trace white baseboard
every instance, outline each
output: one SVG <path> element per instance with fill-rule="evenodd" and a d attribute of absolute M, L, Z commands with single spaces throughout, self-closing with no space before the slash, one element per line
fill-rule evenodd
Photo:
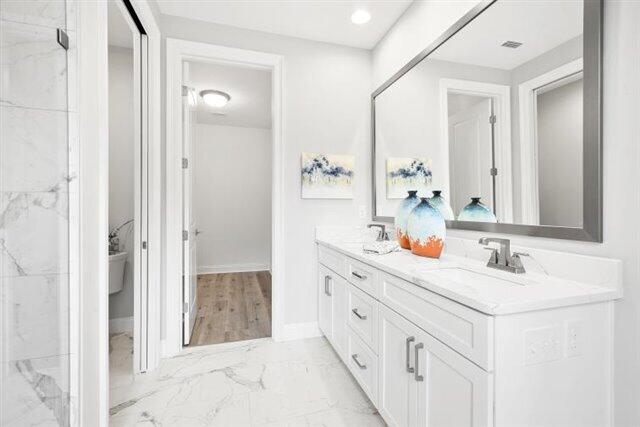
<path fill-rule="evenodd" d="M 318 322 L 309 322 L 305 323 L 287 324 L 283 326 L 282 333 L 278 340 L 281 341 L 285 341 L 309 338 L 321 336 L 324 334 L 321 331 L 318 326 Z"/>
<path fill-rule="evenodd" d="M 264 263 L 245 263 L 241 264 L 228 264 L 224 265 L 202 266 L 197 266 L 197 274 L 211 274 L 226 273 L 241 272 L 264 271 L 270 271 L 271 269 L 270 264 Z"/>
<path fill-rule="evenodd" d="M 131 317 L 109 319 L 109 332 L 112 333 L 130 332 L 133 333 L 134 319 L 131 315 Z"/>

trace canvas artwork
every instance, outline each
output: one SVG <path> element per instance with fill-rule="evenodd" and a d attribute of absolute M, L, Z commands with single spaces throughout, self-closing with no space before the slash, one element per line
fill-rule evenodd
<path fill-rule="evenodd" d="M 391 157 L 387 159 L 387 199 L 402 199 L 406 197 L 409 190 L 414 190 L 418 191 L 418 195 L 426 197 L 431 188 L 432 179 L 431 160 L 423 158 L 407 158 Z"/>
<path fill-rule="evenodd" d="M 354 162 L 355 158 L 350 155 L 337 155 L 306 153 L 302 153 L 301 160 L 301 173 L 302 183 L 301 198 L 332 199 L 353 199 Z"/>

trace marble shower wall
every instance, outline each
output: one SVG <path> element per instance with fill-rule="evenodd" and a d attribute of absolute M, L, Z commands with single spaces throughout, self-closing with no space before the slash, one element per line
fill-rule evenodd
<path fill-rule="evenodd" d="M 75 115 L 69 108 L 69 79 L 73 55 L 62 48 L 56 41 L 56 28 L 66 29 L 73 41 L 73 9 L 63 0 L 3 0 L 0 4 L 1 73 L 0 94 L 0 321 L 1 358 L 0 384 L 0 425 L 70 425 L 70 367 L 73 356 L 70 347 L 70 224 L 70 200 L 77 200 L 77 193 L 73 193 L 75 175 L 70 169 L 70 153 L 78 152 L 71 142 L 69 129 Z"/>

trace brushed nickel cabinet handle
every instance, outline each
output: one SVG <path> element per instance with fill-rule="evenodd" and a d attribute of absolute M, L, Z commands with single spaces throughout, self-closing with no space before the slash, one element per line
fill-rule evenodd
<path fill-rule="evenodd" d="M 352 309 L 352 313 L 358 317 L 358 318 L 362 320 L 366 320 L 367 318 L 367 316 L 359 313 L 357 308 L 353 308 L 355 309 Z"/>
<path fill-rule="evenodd" d="M 325 275 L 325 293 L 327 296 L 331 296 L 333 294 L 331 294 L 329 282 L 331 278 L 331 276 L 327 275 Z"/>
<path fill-rule="evenodd" d="M 356 354 L 354 354 L 351 356 L 354 361 L 359 368 L 362 369 L 366 369 L 367 367 L 366 365 L 361 363 L 358 359 L 358 355 Z"/>
<path fill-rule="evenodd" d="M 414 349 L 415 353 L 415 370 L 414 377 L 416 381 L 420 382 L 424 380 L 423 376 L 419 374 L 419 350 L 425 347 L 423 343 L 420 343 L 415 345 Z"/>
<path fill-rule="evenodd" d="M 406 339 L 406 353 L 405 351 L 406 357 L 406 371 L 409 373 L 414 373 L 414 369 L 415 368 L 411 367 L 410 360 L 410 347 L 411 343 L 415 341 L 415 337 L 411 336 Z"/>
<path fill-rule="evenodd" d="M 359 273 L 355 271 L 354 272 L 353 270 L 352 275 L 361 280 L 365 280 L 366 278 L 366 276 L 362 275 Z"/>

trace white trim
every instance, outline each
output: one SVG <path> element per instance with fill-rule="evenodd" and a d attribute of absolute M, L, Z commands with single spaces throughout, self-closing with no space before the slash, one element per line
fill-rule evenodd
<path fill-rule="evenodd" d="M 288 324 L 284 325 L 281 336 L 279 341 L 286 341 L 310 338 L 324 336 L 318 325 L 318 322 L 309 322 L 305 323 Z"/>
<path fill-rule="evenodd" d="M 200 266 L 197 267 L 197 275 L 209 274 L 230 273 L 243 272 L 247 272 L 270 271 L 271 269 L 270 264 L 266 263 L 245 263 L 241 264 L 230 264 L 222 265 Z"/>
<path fill-rule="evenodd" d="M 583 60 L 581 58 L 570 62 L 539 76 L 520 84 L 518 89 L 520 130 L 519 135 L 521 182 L 521 207 L 522 217 L 521 224 L 540 225 L 539 210 L 539 190 L 537 169 L 538 165 L 538 153 L 536 139 L 536 122 L 537 100 L 534 95 L 536 89 L 583 70 Z"/>
<path fill-rule="evenodd" d="M 501 223 L 513 223 L 513 203 L 511 127 L 511 103 L 509 86 L 474 81 L 442 78 L 440 82 L 440 130 L 442 149 L 445 157 L 443 173 L 447 176 L 446 194 L 450 197 L 448 185 L 449 179 L 449 143 L 448 120 L 448 110 L 447 93 L 457 93 L 489 97 L 494 100 L 494 114 L 497 119 L 495 126 L 495 162 L 498 173 L 496 181 L 496 199 L 500 201 L 497 207 L 497 215 Z"/>
<path fill-rule="evenodd" d="M 182 253 L 182 233 L 181 208 L 182 194 L 181 175 L 182 150 L 181 141 L 182 130 L 181 113 L 181 86 L 182 60 L 196 60 L 202 62 L 223 63 L 272 70 L 272 152 L 273 156 L 272 203 L 272 335 L 275 340 L 281 340 L 283 332 L 284 304 L 283 298 L 284 272 L 283 264 L 284 254 L 282 193 L 283 189 L 283 102 L 284 98 L 283 79 L 283 56 L 196 42 L 167 38 L 166 44 L 166 208 L 165 222 L 166 236 L 164 243 L 166 259 L 171 261 L 164 264 L 165 280 L 165 326 L 166 336 L 162 343 L 162 353 L 164 357 L 174 356 L 182 352 Z"/>
<path fill-rule="evenodd" d="M 115 318 L 109 319 L 109 333 L 116 333 L 129 332 L 133 333 L 134 323 L 134 316 L 119 318 Z"/>

